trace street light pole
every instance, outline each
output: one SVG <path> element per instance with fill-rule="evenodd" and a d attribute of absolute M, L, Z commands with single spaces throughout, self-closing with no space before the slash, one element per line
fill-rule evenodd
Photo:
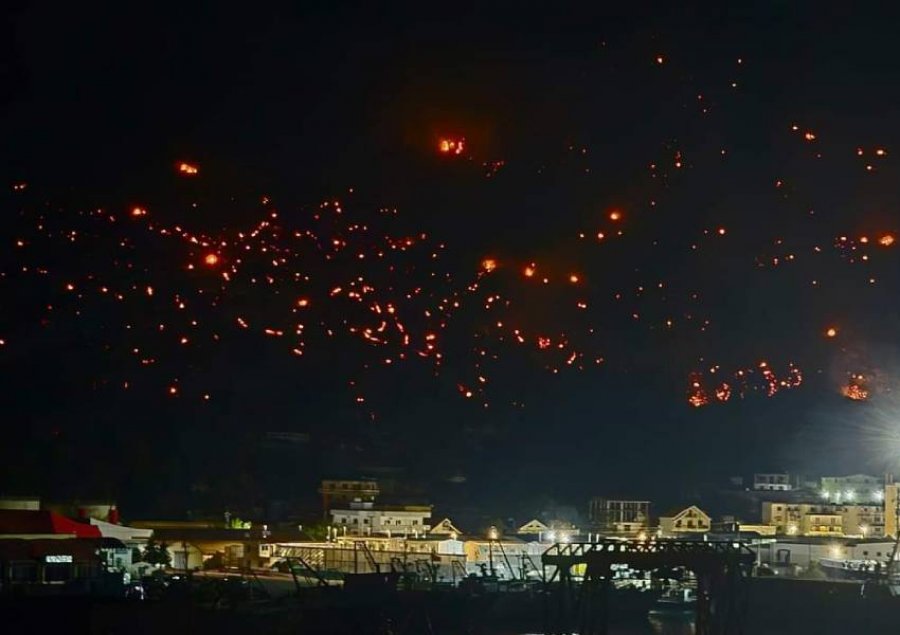
<path fill-rule="evenodd" d="M 491 576 L 494 577 L 495 573 L 493 561 L 493 553 L 492 548 L 493 542 L 489 537 L 489 568 Z"/>

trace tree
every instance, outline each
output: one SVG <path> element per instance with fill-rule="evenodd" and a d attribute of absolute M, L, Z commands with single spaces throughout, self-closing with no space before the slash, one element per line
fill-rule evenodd
<path fill-rule="evenodd" d="M 155 565 L 167 566 L 171 565 L 171 556 L 168 550 L 168 545 L 164 542 L 158 543 L 151 537 L 144 550 L 143 557 L 145 562 Z"/>
<path fill-rule="evenodd" d="M 303 527 L 303 532 L 309 539 L 317 541 L 324 541 L 328 535 L 328 530 L 329 526 L 328 523 L 321 522 L 305 525 Z"/>

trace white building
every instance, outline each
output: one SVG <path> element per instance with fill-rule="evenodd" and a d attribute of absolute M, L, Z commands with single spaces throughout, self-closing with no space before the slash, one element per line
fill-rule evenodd
<path fill-rule="evenodd" d="M 821 559 L 836 560 L 873 560 L 886 563 L 890 558 L 894 545 L 893 541 L 851 541 L 842 539 L 823 540 L 798 538 L 800 539 L 786 539 L 768 540 L 756 545 L 751 545 L 752 549 L 759 550 L 759 562 L 764 564 L 784 566 L 794 565 L 805 569 L 817 564 Z"/>
<path fill-rule="evenodd" d="M 478 573 L 493 565 L 494 573 L 499 577 L 505 579 L 521 578 L 523 571 L 527 577 L 536 577 L 541 569 L 541 556 L 547 548 L 547 544 L 533 541 L 525 541 L 515 538 L 483 539 L 479 538 L 466 540 L 463 545 L 466 556 L 466 568 L 469 573 Z"/>
<path fill-rule="evenodd" d="M 430 530 L 431 506 L 378 506 L 366 501 L 350 502 L 347 509 L 330 509 L 331 523 L 341 532 L 351 535 L 367 536 L 372 535 L 393 535 L 410 536 L 423 535 Z"/>
<path fill-rule="evenodd" d="M 821 497 L 825 500 L 836 503 L 861 503 L 884 502 L 884 479 L 874 476 L 862 474 L 821 477 Z"/>
<path fill-rule="evenodd" d="M 785 473 L 755 473 L 753 479 L 753 489 L 760 491 L 791 491 L 793 488 L 789 474 Z"/>

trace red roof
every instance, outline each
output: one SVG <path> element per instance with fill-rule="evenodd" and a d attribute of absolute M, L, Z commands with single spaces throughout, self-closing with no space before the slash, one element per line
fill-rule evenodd
<path fill-rule="evenodd" d="M 92 525 L 75 521 L 50 511 L 14 510 L 0 510 L 0 534 L 50 534 L 69 535 L 81 538 L 87 538 L 102 537 L 99 528 Z"/>

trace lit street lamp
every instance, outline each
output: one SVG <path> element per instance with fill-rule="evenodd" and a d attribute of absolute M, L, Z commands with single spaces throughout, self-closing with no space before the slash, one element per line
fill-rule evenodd
<path fill-rule="evenodd" d="M 493 541 L 498 539 L 498 533 L 497 528 L 493 526 L 488 530 L 489 546 L 489 570 L 492 577 L 495 577 L 495 572 L 493 560 Z"/>

